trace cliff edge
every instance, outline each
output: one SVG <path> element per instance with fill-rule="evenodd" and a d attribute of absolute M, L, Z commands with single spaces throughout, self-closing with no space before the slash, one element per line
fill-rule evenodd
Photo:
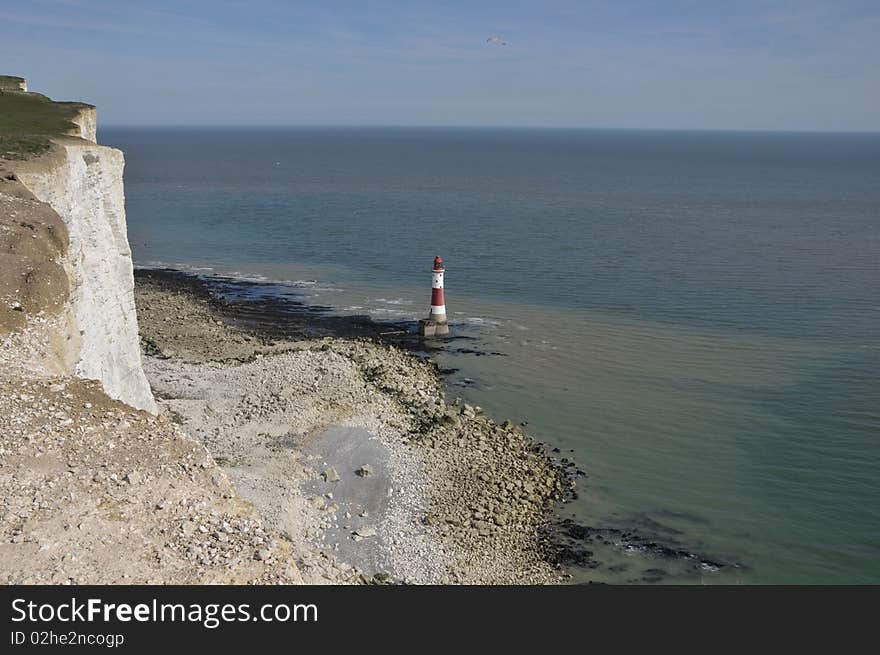
<path fill-rule="evenodd" d="M 133 292 L 133 272 L 125 222 L 122 152 L 95 143 L 95 109 L 88 104 L 55 102 L 27 91 L 23 78 L 0 77 L 0 584 L 295 583 L 303 581 L 288 543 L 266 529 L 204 447 L 186 436 L 169 418 L 156 415 L 156 405 L 142 369 Z"/>
<path fill-rule="evenodd" d="M 96 144 L 96 112 L 93 106 L 81 103 L 56 103 L 41 95 L 13 89 L 10 84 L 0 85 L 0 275 L 0 338 L 6 337 L 2 362 L 49 375 L 68 375 L 99 381 L 109 397 L 156 414 L 157 408 L 142 368 L 133 291 L 133 271 L 125 217 L 123 180 L 124 156 L 120 150 Z"/>

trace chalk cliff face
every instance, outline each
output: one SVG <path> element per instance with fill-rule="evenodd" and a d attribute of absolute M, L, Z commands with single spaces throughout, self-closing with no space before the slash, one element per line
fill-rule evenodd
<path fill-rule="evenodd" d="M 80 377 L 100 380 L 107 394 L 134 407 L 155 413 L 157 408 L 142 368 L 133 291 L 134 286 L 131 253 L 127 237 L 123 182 L 124 157 L 121 151 L 94 143 L 96 122 L 94 108 L 86 108 L 74 121 L 80 129 L 81 138 L 59 138 L 54 151 L 37 162 L 16 166 L 18 178 L 37 199 L 50 205 L 63 220 L 68 232 L 69 243 L 66 265 L 70 279 L 70 302 L 79 334 L 78 345 L 74 374 Z"/>
<path fill-rule="evenodd" d="M 78 136 L 93 143 L 96 143 L 97 124 L 96 107 L 87 106 L 79 110 L 77 114 L 73 119 L 74 124 L 78 127 Z"/>

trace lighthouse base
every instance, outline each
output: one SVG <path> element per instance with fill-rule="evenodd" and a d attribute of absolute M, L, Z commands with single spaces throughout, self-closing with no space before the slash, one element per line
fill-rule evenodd
<path fill-rule="evenodd" d="M 419 334 L 423 337 L 432 337 L 447 336 L 450 332 L 448 324 L 435 322 L 430 319 L 423 319 L 419 321 Z"/>

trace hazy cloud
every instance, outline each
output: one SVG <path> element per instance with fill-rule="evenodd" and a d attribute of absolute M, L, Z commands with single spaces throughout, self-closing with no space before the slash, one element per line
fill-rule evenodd
<path fill-rule="evenodd" d="M 99 105 L 103 123 L 435 124 L 879 130 L 880 76 L 876 63 L 880 58 L 880 7 L 874 2 L 670 1 L 666 2 L 562 1 L 519 3 L 340 1 L 302 4 L 276 0 L 151 0 L 36 0 L 4 7 L 0 59 L 6 72 L 30 77 L 32 87 L 60 98 L 85 98 Z"/>

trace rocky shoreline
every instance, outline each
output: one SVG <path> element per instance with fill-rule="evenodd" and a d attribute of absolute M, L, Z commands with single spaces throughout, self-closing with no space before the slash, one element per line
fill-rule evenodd
<path fill-rule="evenodd" d="M 136 270 L 136 296 L 146 372 L 163 412 L 206 447 L 268 527 L 289 541 L 305 580 L 340 582 L 355 579 L 389 579 L 408 583 L 523 584 L 561 582 L 564 577 L 544 536 L 553 508 L 573 486 L 573 479 L 515 424 L 491 420 L 478 408 L 449 398 L 435 364 L 411 353 L 420 343 L 406 338 L 406 326 L 379 324 L 364 318 L 338 317 L 279 298 L 260 297 L 259 290 L 248 299 L 225 299 L 211 292 L 206 281 L 183 272 Z"/>

